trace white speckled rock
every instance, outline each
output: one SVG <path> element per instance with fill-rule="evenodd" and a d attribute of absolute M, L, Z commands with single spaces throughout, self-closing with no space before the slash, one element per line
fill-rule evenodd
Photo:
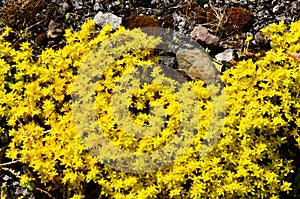
<path fill-rule="evenodd" d="M 233 59 L 234 61 L 234 53 L 233 49 L 228 49 L 224 51 L 225 52 L 220 53 L 215 56 L 218 61 L 223 62 L 228 62 L 228 63 L 232 61 Z"/>
<path fill-rule="evenodd" d="M 93 19 L 96 24 L 102 26 L 102 27 L 105 26 L 106 23 L 109 23 L 113 28 L 115 30 L 120 26 L 122 22 L 122 18 L 115 15 L 111 13 L 105 13 L 99 12 L 95 15 L 94 19 Z"/>

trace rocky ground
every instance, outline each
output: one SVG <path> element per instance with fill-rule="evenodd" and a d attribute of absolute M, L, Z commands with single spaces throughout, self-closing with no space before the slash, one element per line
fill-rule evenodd
<path fill-rule="evenodd" d="M 46 47 L 56 48 L 64 45 L 63 33 L 65 28 L 71 28 L 75 31 L 79 30 L 81 24 L 89 18 L 94 18 L 98 14 L 99 21 L 98 29 L 104 23 L 103 20 L 112 21 L 117 25 L 121 24 L 127 28 L 131 28 L 149 26 L 169 28 L 179 31 L 184 34 L 189 35 L 199 24 L 208 30 L 205 37 L 210 33 L 217 37 L 210 39 L 195 37 L 204 47 L 209 47 L 213 57 L 217 54 L 229 49 L 229 58 L 221 54 L 217 58 L 221 61 L 229 62 L 233 59 L 237 60 L 248 56 L 243 54 L 245 46 L 245 40 L 247 36 L 255 37 L 251 44 L 250 48 L 268 48 L 268 40 L 261 35 L 259 30 L 271 23 L 283 20 L 288 23 L 299 19 L 300 1 L 272 0 L 209 0 L 145 0 L 141 1 L 135 0 L 91 0 L 87 1 L 79 0 L 19 0 L 15 1 L 11 0 L 4 0 L 1 4 L 0 14 L 1 16 L 1 26 L 8 25 L 15 29 L 20 30 L 10 37 L 15 45 L 24 40 L 30 41 L 36 50 L 40 51 Z M 203 29 L 199 31 L 203 35 Z"/>
<path fill-rule="evenodd" d="M 8 38 L 16 48 L 22 41 L 29 41 L 32 45 L 37 56 L 44 48 L 59 48 L 63 46 L 65 42 L 63 35 L 66 28 L 70 28 L 75 31 L 79 30 L 81 25 L 89 18 L 93 18 L 98 22 L 97 29 L 101 29 L 101 25 L 107 21 L 113 22 L 116 26 L 120 24 L 130 29 L 137 27 L 157 27 L 170 28 L 190 37 L 196 40 L 202 45 L 210 50 L 211 57 L 224 64 L 223 70 L 229 67 L 237 61 L 242 59 L 251 58 L 255 59 L 252 53 L 262 49 L 267 49 L 270 47 L 268 38 L 262 35 L 259 30 L 271 23 L 283 20 L 287 23 L 300 19 L 300 1 L 282 0 L 199 0 L 129 0 L 42 0 L 0 0 L 0 30 L 6 25 L 11 27 L 16 31 Z M 20 166 L 8 165 L 6 170 L 1 170 L 0 175 L 0 181 L 4 189 L 9 189 L 11 193 L 17 196 L 26 195 L 31 198 L 38 197 L 29 191 L 20 188 L 18 179 L 14 170 Z M 248 48 L 245 41 L 246 37 L 251 35 L 253 38 Z M 6 161 L 3 153 L 0 153 L 0 164 Z M 1 142 L 1 149 L 5 148 L 5 142 Z"/>

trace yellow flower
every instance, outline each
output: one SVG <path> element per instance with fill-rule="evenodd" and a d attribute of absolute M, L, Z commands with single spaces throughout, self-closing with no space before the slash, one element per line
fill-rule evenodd
<path fill-rule="evenodd" d="M 288 193 L 291 189 L 292 191 L 291 184 L 293 184 L 285 181 L 283 181 L 283 182 L 283 183 L 280 188 L 281 188 L 281 190 Z"/>
<path fill-rule="evenodd" d="M 3 33 L 2 32 L 2 36 L 6 37 L 6 36 L 10 35 L 9 34 L 14 32 L 13 29 L 8 26 L 4 26 L 6 27 L 3 29 L 5 29 Z"/>
<path fill-rule="evenodd" d="M 247 36 L 246 40 L 244 40 L 248 43 L 254 38 L 251 36 Z"/>
<path fill-rule="evenodd" d="M 172 189 L 170 192 L 169 196 L 172 198 L 175 196 L 179 196 L 181 191 L 181 189 L 179 188 L 174 188 L 176 189 Z"/>

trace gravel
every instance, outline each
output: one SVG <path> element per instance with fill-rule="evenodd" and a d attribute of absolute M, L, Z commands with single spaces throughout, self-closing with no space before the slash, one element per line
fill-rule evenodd
<path fill-rule="evenodd" d="M 214 56 L 230 47 L 241 52 L 247 35 L 256 35 L 260 29 L 271 23 L 283 20 L 287 23 L 294 21 L 299 20 L 300 5 L 299 1 L 272 0 L 214 0 L 206 1 L 201 5 L 192 0 L 145 0 L 141 1 L 135 0 L 91 0 L 87 1 L 79 0 L 45 0 L 46 4 L 43 9 L 38 11 L 38 18 L 25 21 L 24 26 L 17 29 L 25 29 L 31 26 L 34 27 L 29 29 L 33 34 L 28 40 L 32 43 L 35 48 L 37 53 L 47 47 L 58 47 L 64 45 L 63 37 L 49 38 L 43 38 L 43 34 L 47 33 L 49 24 L 52 20 L 60 25 L 60 29 L 72 28 L 74 31 L 78 31 L 83 22 L 90 18 L 95 18 L 98 12 L 102 12 L 107 18 L 105 21 L 109 20 L 111 15 L 115 17 L 116 25 L 122 21 L 122 25 L 128 25 L 128 19 L 133 13 L 142 16 L 152 16 L 165 28 L 171 28 L 180 32 L 185 35 L 189 35 L 197 25 L 203 25 L 211 29 L 205 20 L 205 16 L 201 16 L 201 9 L 207 9 L 212 7 L 218 10 L 241 7 L 253 13 L 253 22 L 248 26 L 246 31 L 238 32 L 235 34 L 225 34 L 221 31 L 217 32 L 210 31 L 217 36 L 221 37 L 220 47 L 217 51 L 213 51 L 210 55 Z M 0 24 L 4 25 L 6 24 L 10 25 L 14 22 L 13 18 L 9 18 L 5 10 L 13 5 L 16 1 L 8 0 L 3 0 L 0 10 L 4 20 Z M 260 47 L 267 44 L 263 43 L 253 42 L 251 48 Z M 96 28 L 100 29 L 103 22 Z M 13 37 L 20 38 L 20 34 Z M 51 14 L 46 15 L 51 9 Z M 63 35 L 63 31 L 59 34 Z"/>

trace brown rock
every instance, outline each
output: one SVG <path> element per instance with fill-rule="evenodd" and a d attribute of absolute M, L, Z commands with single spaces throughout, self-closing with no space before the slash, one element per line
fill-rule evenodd
<path fill-rule="evenodd" d="M 216 69 L 210 56 L 204 51 L 199 49 L 190 50 L 184 49 L 182 49 L 177 52 L 176 57 L 178 64 L 178 68 L 186 73 L 191 79 L 196 80 L 202 80 L 207 84 L 209 85 L 214 83 L 217 81 L 219 73 L 217 69 Z"/>

